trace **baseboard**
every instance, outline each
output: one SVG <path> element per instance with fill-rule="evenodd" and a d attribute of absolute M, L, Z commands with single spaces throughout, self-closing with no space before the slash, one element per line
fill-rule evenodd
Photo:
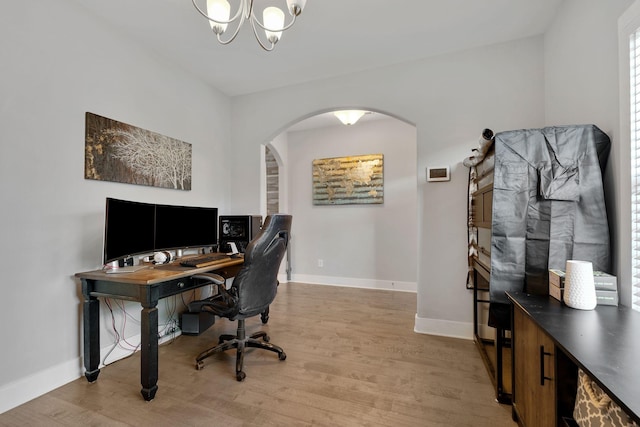
<path fill-rule="evenodd" d="M 0 387 L 0 414 L 14 408 L 53 390 L 77 379 L 84 376 L 84 369 L 81 357 L 43 370 Z M 109 364 L 129 356 L 132 354 L 132 350 L 127 350 L 116 347 L 109 355 L 107 362 Z M 165 336 L 159 339 L 159 344 L 163 344 L 180 335 L 181 331 L 178 329 L 173 333 Z M 101 349 L 101 361 L 100 368 L 104 367 L 102 362 L 111 349 L 113 345 Z M 127 341 L 133 343 L 139 343 L 141 338 L 140 334 L 127 338 Z"/>
<path fill-rule="evenodd" d="M 297 282 L 321 285 L 338 286 L 360 288 L 370 289 L 389 290 L 408 292 L 417 292 L 417 282 L 408 282 L 384 280 L 365 279 L 357 278 L 346 278 L 330 276 L 302 275 L 294 274 L 291 279 L 292 282 Z"/>
<path fill-rule="evenodd" d="M 79 378 L 82 374 L 82 358 L 76 358 L 76 359 L 66 362 L 60 364 L 32 374 L 5 385 L 0 388 L 0 414 L 18 406 Z"/>
<path fill-rule="evenodd" d="M 414 331 L 418 333 L 464 339 L 473 340 L 473 323 L 459 322 L 443 320 L 438 319 L 422 318 L 417 315 L 416 314 L 415 321 Z"/>

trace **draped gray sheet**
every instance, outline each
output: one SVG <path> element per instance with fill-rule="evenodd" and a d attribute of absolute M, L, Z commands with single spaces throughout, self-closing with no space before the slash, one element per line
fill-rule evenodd
<path fill-rule="evenodd" d="M 491 252 L 490 305 L 489 325 L 504 327 L 510 323 L 505 291 L 522 291 L 538 294 L 548 294 L 548 268 L 565 270 L 566 259 L 592 261 L 594 270 L 609 272 L 611 267 L 609 233 L 602 179 L 610 147 L 609 137 L 594 125 L 579 125 L 520 130 L 497 133 L 494 138 L 495 150 Z"/>

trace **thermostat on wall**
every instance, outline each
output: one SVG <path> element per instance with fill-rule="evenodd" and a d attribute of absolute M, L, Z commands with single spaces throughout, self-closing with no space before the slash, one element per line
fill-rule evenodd
<path fill-rule="evenodd" d="M 428 182 L 435 181 L 450 181 L 450 171 L 449 167 L 427 167 L 427 174 L 426 174 Z"/>

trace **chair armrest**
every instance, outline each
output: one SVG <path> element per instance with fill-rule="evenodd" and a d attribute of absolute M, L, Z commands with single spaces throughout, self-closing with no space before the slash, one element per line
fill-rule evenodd
<path fill-rule="evenodd" d="M 217 274 L 213 273 L 201 273 L 199 274 L 193 275 L 192 278 L 214 283 L 215 284 L 220 285 L 225 283 L 225 279 L 221 276 Z"/>
<path fill-rule="evenodd" d="M 205 281 L 205 284 L 209 284 L 216 285 L 218 293 L 206 299 L 193 301 L 187 305 L 189 312 L 197 312 L 206 311 L 220 315 L 228 310 L 228 308 L 235 305 L 235 297 L 234 293 L 230 293 L 226 288 L 226 280 L 221 276 L 214 273 L 202 273 L 191 276 L 192 278 Z"/>

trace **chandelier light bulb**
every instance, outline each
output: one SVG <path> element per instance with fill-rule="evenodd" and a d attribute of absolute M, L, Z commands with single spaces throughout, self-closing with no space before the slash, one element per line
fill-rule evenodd
<path fill-rule="evenodd" d="M 229 21 L 230 13 L 230 3 L 226 0 L 207 0 L 207 13 L 208 17 L 213 19 L 209 21 L 211 28 L 215 34 L 219 35 L 223 34 L 226 30 L 228 25 L 225 21 Z"/>
<path fill-rule="evenodd" d="M 287 4 L 289 11 L 292 16 L 297 16 L 301 13 L 304 8 L 306 4 L 306 0 L 287 0 Z"/>
<path fill-rule="evenodd" d="M 265 31 L 266 36 L 270 43 L 275 44 L 280 38 L 282 33 L 281 29 L 284 27 L 285 16 L 283 11 L 276 7 L 266 7 L 263 12 L 263 20 Z M 269 31 L 271 30 L 279 30 L 281 31 Z"/>

